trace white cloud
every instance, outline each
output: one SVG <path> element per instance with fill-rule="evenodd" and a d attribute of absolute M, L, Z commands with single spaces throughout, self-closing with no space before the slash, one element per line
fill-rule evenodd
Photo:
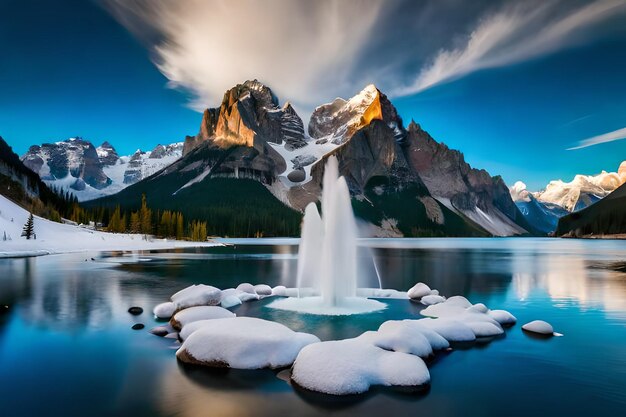
<path fill-rule="evenodd" d="M 161 40 L 155 47 L 157 68 L 170 80 L 170 86 L 184 88 L 192 93 L 195 98 L 192 107 L 199 109 L 217 105 L 227 89 L 247 79 L 256 79 L 270 86 L 281 97 L 288 98 L 305 107 L 319 104 L 322 99 L 333 97 L 347 85 L 352 88 L 352 65 L 356 55 L 364 49 L 372 27 L 384 6 L 383 2 L 374 0 L 328 0 L 306 1 L 280 0 L 176 0 L 108 0 L 109 8 L 122 24 L 136 34 L 143 35 L 150 31 L 156 32 Z"/>
<path fill-rule="evenodd" d="M 564 13 L 559 13 L 558 9 L 562 4 L 556 1 L 539 3 L 532 2 L 509 6 L 481 21 L 477 27 L 469 36 L 461 47 L 439 51 L 430 64 L 423 67 L 412 83 L 395 89 L 395 95 L 408 95 L 417 93 L 444 82 L 453 80 L 478 70 L 505 66 L 543 55 L 574 44 L 581 40 L 580 33 L 626 9 L 626 2 L 622 0 L 598 0 Z"/>
<path fill-rule="evenodd" d="M 102 0 L 118 21 L 147 43 L 155 55 L 155 64 L 168 79 L 170 86 L 190 92 L 193 98 L 192 107 L 199 110 L 218 104 L 227 89 L 247 79 L 258 79 L 272 88 L 280 98 L 292 100 L 298 109 L 310 110 L 314 106 L 338 96 L 348 96 L 361 90 L 366 84 L 374 83 L 392 96 L 410 95 L 481 69 L 504 66 L 549 53 L 602 33 L 600 24 L 619 13 L 626 12 L 626 0 L 582 1 L 583 6 L 573 6 L 570 0 L 529 0 L 509 2 L 494 15 L 479 11 L 483 16 L 469 36 L 465 37 L 459 46 L 435 51 L 438 45 L 458 37 L 458 21 L 450 14 L 464 14 L 469 7 L 462 1 L 455 7 L 442 7 L 441 1 L 382 0 Z M 449 20 L 457 23 L 449 28 L 449 36 L 427 37 L 436 28 L 441 32 Z M 389 31 L 397 23 L 400 13 L 404 18 L 402 31 Z M 436 8 L 441 14 L 425 12 Z M 434 59 L 424 61 L 431 53 Z M 412 26 L 406 22 L 421 22 Z"/>
<path fill-rule="evenodd" d="M 575 146 L 567 149 L 568 150 L 575 150 L 584 148 L 600 144 L 605 143 L 626 139 L 626 127 L 617 130 L 600 135 L 588 138 L 581 141 Z"/>

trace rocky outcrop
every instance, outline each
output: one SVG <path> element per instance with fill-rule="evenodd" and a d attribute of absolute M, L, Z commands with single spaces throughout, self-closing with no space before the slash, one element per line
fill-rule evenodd
<path fill-rule="evenodd" d="M 113 146 L 107 141 L 105 141 L 96 149 L 98 156 L 99 160 L 103 166 L 112 166 L 116 164 L 119 160 L 119 156 L 117 152 Z"/>
<path fill-rule="evenodd" d="M 409 126 L 404 151 L 410 167 L 422 180 L 432 195 L 451 209 L 466 216 L 493 234 L 498 235 L 520 234 L 525 233 L 531 228 L 525 220 L 512 200 L 508 188 L 500 176 L 492 177 L 487 171 L 475 169 L 466 163 L 461 152 L 448 148 L 445 144 L 437 142 L 413 120 Z"/>
<path fill-rule="evenodd" d="M 40 175 L 41 179 L 48 180 L 63 179 L 69 176 L 82 180 L 93 188 L 102 189 L 109 185 L 111 181 L 103 171 L 103 165 L 93 144 L 80 138 L 72 138 L 62 142 L 46 143 L 40 146 L 31 146 L 28 151 L 22 158 L 23 163 L 32 170 Z"/>
<path fill-rule="evenodd" d="M 313 165 L 310 172 L 314 182 L 321 184 L 325 162 L 329 156 L 334 155 L 338 159 L 341 173 L 345 176 L 352 194 L 362 193 L 369 180 L 374 176 L 391 174 L 392 166 L 407 166 L 398 145 L 403 141 L 406 134 L 400 117 L 392 104 L 374 85 L 368 85 L 365 89 L 349 100 L 338 98 L 331 103 L 317 107 L 310 118 L 309 133 L 318 143 L 332 143 L 340 145 Z"/>
<path fill-rule="evenodd" d="M 213 145 L 225 148 L 236 146 L 254 147 L 260 152 L 266 154 L 271 152 L 268 143 L 283 144 L 291 150 L 306 145 L 303 122 L 289 103 L 281 108 L 277 99 L 270 89 L 256 80 L 241 83 L 226 92 L 219 107 L 205 110 L 199 133 L 194 137 L 188 137 L 185 143 L 183 154 L 187 153 L 204 142 L 211 141 Z"/>

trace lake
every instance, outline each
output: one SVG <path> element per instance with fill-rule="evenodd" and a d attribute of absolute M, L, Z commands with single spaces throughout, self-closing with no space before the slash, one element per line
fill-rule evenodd
<path fill-rule="evenodd" d="M 360 242 L 372 251 L 383 288 L 407 289 L 420 280 L 447 296 L 463 295 L 474 303 L 482 302 L 493 309 L 506 309 L 515 315 L 519 322 L 494 341 L 440 354 L 429 366 L 432 380 L 429 391 L 411 395 L 379 387 L 364 395 L 336 398 L 295 390 L 274 371 L 216 371 L 180 365 L 175 358 L 175 341 L 151 335 L 148 330 L 159 323 L 152 317 L 151 308 L 188 284 L 203 283 L 227 289 L 241 282 L 295 285 L 297 247 L 294 240 L 233 240 L 234 246 L 170 251 L 83 253 L 0 260 L 0 403 L 2 416 L 200 416 L 357 415 L 525 416 L 536 415 L 598 416 L 621 415 L 626 407 L 626 241 L 516 238 L 488 239 L 373 239 Z M 271 298 L 234 308 L 235 313 L 276 320 L 296 330 L 314 333 L 324 340 L 351 337 L 375 328 L 388 319 L 419 318 L 420 305 L 406 300 L 383 300 L 389 307 L 379 312 L 355 316 L 325 317 L 296 314 L 266 307 Z M 521 331 L 521 325 L 534 319 L 548 320 L 563 337 L 535 339 Z M 144 314 L 132 317 L 126 310 L 133 305 L 144 307 Z M 130 330 L 136 321 L 147 325 L 143 331 Z"/>

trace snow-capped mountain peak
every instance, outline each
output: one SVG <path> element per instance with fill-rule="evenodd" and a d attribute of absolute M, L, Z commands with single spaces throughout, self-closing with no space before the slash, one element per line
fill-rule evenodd
<path fill-rule="evenodd" d="M 25 165 L 40 176 L 50 186 L 70 191 L 81 201 L 93 199 L 118 192 L 127 186 L 151 175 L 174 162 L 182 156 L 183 142 L 166 145 L 157 145 L 152 151 L 144 152 L 139 149 L 132 155 L 120 157 L 114 147 L 106 141 L 96 148 L 90 141 L 77 137 L 57 142 L 31 146 L 26 154 L 21 158 Z"/>

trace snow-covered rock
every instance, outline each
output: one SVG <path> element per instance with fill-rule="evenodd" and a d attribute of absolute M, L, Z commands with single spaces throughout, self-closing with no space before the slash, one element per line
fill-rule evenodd
<path fill-rule="evenodd" d="M 159 319 L 170 319 L 174 314 L 176 310 L 176 304 L 172 302 L 166 302 L 156 305 L 153 310 L 153 314 Z"/>
<path fill-rule="evenodd" d="M 267 296 L 272 295 L 272 288 L 269 286 L 265 284 L 259 284 L 254 286 L 254 292 L 260 296 Z"/>
<path fill-rule="evenodd" d="M 490 322 L 484 321 L 478 321 L 466 320 L 462 322 L 469 327 L 477 338 L 484 337 L 491 337 L 500 335 L 504 333 L 503 329 L 498 325 Z"/>
<path fill-rule="evenodd" d="M 279 296 L 286 296 L 286 292 L 287 288 L 285 286 L 279 285 L 280 286 L 275 286 L 272 290 L 272 295 Z"/>
<path fill-rule="evenodd" d="M 435 295 L 431 294 L 429 295 L 423 296 L 420 300 L 421 303 L 427 306 L 433 305 L 441 303 L 445 301 L 445 298 L 439 295 Z"/>
<path fill-rule="evenodd" d="M 462 296 L 453 296 L 448 298 L 445 302 L 449 305 L 458 306 L 463 308 L 467 308 L 472 306 L 472 303 L 466 298 Z"/>
<path fill-rule="evenodd" d="M 517 321 L 516 317 L 512 315 L 512 314 L 505 310 L 490 310 L 488 313 L 490 317 L 497 321 L 501 325 L 506 326 L 515 324 Z"/>
<path fill-rule="evenodd" d="M 427 358 L 433 354 L 433 350 L 429 340 L 423 333 L 414 327 L 412 328 L 400 321 L 389 321 L 382 324 L 376 332 L 367 332 L 360 336 L 367 339 L 376 346 L 386 350 L 408 353 L 423 358 Z"/>
<path fill-rule="evenodd" d="M 237 290 L 251 294 L 256 294 L 255 289 L 253 285 L 249 283 L 240 283 L 236 288 Z"/>
<path fill-rule="evenodd" d="M 195 306 L 180 311 L 171 318 L 170 323 L 174 329 L 179 330 L 190 323 L 202 320 L 228 318 L 236 317 L 234 316 L 236 315 L 225 308 L 217 306 Z"/>
<path fill-rule="evenodd" d="M 436 319 L 427 319 L 419 320 L 420 325 L 434 331 L 450 342 L 470 342 L 475 340 L 476 336 L 473 330 L 467 324 L 454 320 L 442 318 Z"/>
<path fill-rule="evenodd" d="M 305 389 L 333 395 L 341 395 L 356 394 L 364 392 L 374 385 L 410 387 L 420 387 L 430 383 L 430 375 L 428 369 L 422 359 L 417 356 L 405 353 L 388 351 L 373 345 L 367 339 L 350 339 L 310 344 L 301 350 L 292 368 L 292 381 Z"/>
<path fill-rule="evenodd" d="M 418 300 L 425 296 L 429 295 L 431 294 L 431 290 L 429 286 L 421 282 L 418 282 L 418 283 L 408 290 L 407 293 L 408 297 L 413 300 Z"/>
<path fill-rule="evenodd" d="M 535 320 L 530 322 L 523 325 L 522 329 L 527 331 L 544 335 L 553 335 L 554 331 L 552 325 L 544 321 L 540 320 Z"/>
<path fill-rule="evenodd" d="M 209 320 L 185 339 L 183 344 L 177 352 L 177 358 L 184 362 L 209 366 L 242 369 L 280 368 L 291 365 L 303 347 L 319 342 L 318 338 L 311 334 L 295 332 L 285 326 L 275 322 L 249 317 L 236 317 L 232 318 Z"/>
<path fill-rule="evenodd" d="M 242 304 L 242 302 L 240 298 L 235 295 L 227 295 L 226 297 L 222 297 L 220 303 L 220 305 L 224 308 L 231 308 Z"/>
<path fill-rule="evenodd" d="M 241 292 L 237 295 L 241 302 L 255 301 L 259 299 L 259 296 L 256 294 L 245 292 Z"/>
<path fill-rule="evenodd" d="M 221 294 L 221 290 L 212 286 L 202 284 L 190 286 L 172 295 L 171 300 L 176 306 L 177 310 L 197 306 L 217 306 L 220 302 Z"/>

